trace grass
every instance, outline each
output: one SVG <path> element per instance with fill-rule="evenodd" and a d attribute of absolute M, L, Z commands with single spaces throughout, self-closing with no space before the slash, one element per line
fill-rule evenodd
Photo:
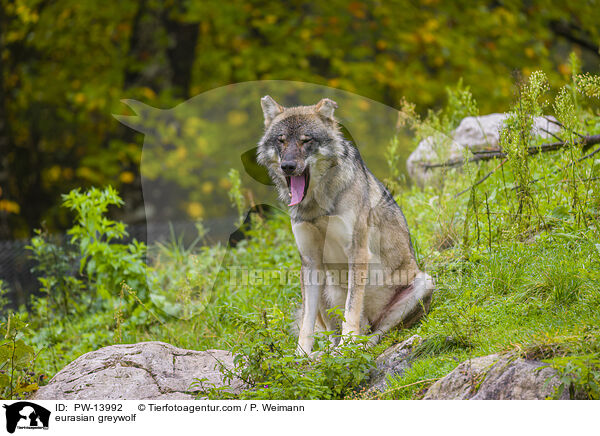
<path fill-rule="evenodd" d="M 465 261 L 463 273 L 450 272 L 438 276 L 438 291 L 429 314 L 419 325 L 402 334 L 406 337 L 416 333 L 425 339 L 415 350 L 413 366 L 404 376 L 391 381 L 389 398 L 400 399 L 412 398 L 419 393 L 421 386 L 412 386 L 402 390 L 394 391 L 396 387 L 420 380 L 441 377 L 468 358 L 500 352 L 516 352 L 526 349 L 535 349 L 540 342 L 548 344 L 548 353 L 526 353 L 529 357 L 550 358 L 560 353 L 552 348 L 563 342 L 566 337 L 570 338 L 572 354 L 586 353 L 586 331 L 600 325 L 600 264 L 594 248 L 584 244 L 576 250 L 565 252 L 553 242 L 541 242 L 526 246 L 513 244 L 497 248 L 495 255 L 477 262 Z M 516 250 L 523 262 L 516 264 L 514 269 L 499 286 L 497 272 L 500 265 L 513 263 Z M 562 268 L 567 261 L 570 267 Z"/>

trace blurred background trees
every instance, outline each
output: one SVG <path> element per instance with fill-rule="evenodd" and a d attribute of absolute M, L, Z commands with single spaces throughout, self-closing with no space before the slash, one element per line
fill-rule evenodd
<path fill-rule="evenodd" d="M 129 222 L 144 221 L 139 170 L 143 138 L 114 119 L 111 114 L 130 114 L 119 99 L 134 98 L 154 107 L 169 108 L 209 89 L 244 81 L 272 79 L 306 81 L 354 92 L 397 108 L 403 96 L 416 103 L 419 110 L 439 106 L 446 95 L 445 88 L 463 78 L 479 104 L 482 113 L 506 110 L 512 100 L 515 78 L 541 68 L 549 73 L 550 84 L 556 86 L 569 75 L 568 55 L 573 50 L 581 57 L 583 71 L 597 72 L 600 64 L 599 41 L 600 6 L 596 0 L 574 2 L 550 1 L 388 1 L 246 1 L 122 0 L 114 3 L 85 0 L 0 0 L 0 239 L 28 236 L 44 221 L 49 229 L 65 228 L 68 220 L 59 206 L 60 194 L 78 186 L 111 184 L 120 190 L 126 203 L 122 218 Z"/>

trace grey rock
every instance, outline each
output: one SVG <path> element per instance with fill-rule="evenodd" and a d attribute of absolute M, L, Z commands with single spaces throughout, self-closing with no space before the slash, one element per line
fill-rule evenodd
<path fill-rule="evenodd" d="M 223 375 L 219 370 L 219 361 L 228 368 L 233 368 L 233 357 L 230 352 L 219 350 L 195 351 L 178 348 L 164 342 L 143 342 L 143 343 L 108 346 L 82 355 L 57 373 L 46 386 L 42 387 L 30 398 L 36 400 L 71 400 L 116 399 L 193 399 L 203 389 L 199 386 L 190 386 L 198 379 L 207 378 L 204 387 L 224 385 Z M 242 389 L 241 380 L 233 380 L 230 386 L 230 392 L 237 393 Z"/>
<path fill-rule="evenodd" d="M 472 359 L 462 363 L 449 374 L 436 382 L 429 388 L 423 399 L 430 400 L 541 400 L 553 396 L 554 387 L 558 385 L 556 371 L 548 367 L 539 369 L 545 365 L 540 361 L 515 358 L 495 354 Z M 565 391 L 560 399 L 568 399 L 568 395 Z"/>
<path fill-rule="evenodd" d="M 441 163 L 449 160 L 460 159 L 470 152 L 489 150 L 499 150 L 500 132 L 508 115 L 502 112 L 481 116 L 464 118 L 459 125 L 449 136 L 441 133 L 437 133 L 422 140 L 407 160 L 407 170 L 411 178 L 421 186 L 426 185 L 434 179 L 438 173 L 437 169 L 424 169 L 423 164 Z M 560 132 L 560 127 L 551 121 L 556 121 L 553 116 L 535 117 L 531 135 L 546 138 L 552 138 L 552 135 Z"/>
<path fill-rule="evenodd" d="M 367 392 L 379 392 L 383 391 L 387 388 L 389 377 L 397 376 L 401 377 L 407 369 L 411 367 L 410 357 L 413 347 L 421 341 L 420 335 L 415 335 L 402 342 L 394 345 L 385 350 L 382 354 L 379 355 L 375 362 L 376 367 L 371 370 L 367 390 Z"/>

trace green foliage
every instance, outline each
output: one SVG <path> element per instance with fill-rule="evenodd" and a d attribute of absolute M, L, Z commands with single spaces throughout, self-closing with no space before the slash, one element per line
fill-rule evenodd
<path fill-rule="evenodd" d="M 434 334 L 415 346 L 412 352 L 412 358 L 422 358 L 426 356 L 432 356 L 444 354 L 452 352 L 453 350 L 468 349 L 472 344 L 468 342 L 466 337 L 461 337 L 457 338 L 452 336 L 446 336 L 442 334 Z"/>
<path fill-rule="evenodd" d="M 263 311 L 262 317 L 240 315 L 239 322 L 243 324 L 247 335 L 244 342 L 235 347 L 232 351 L 235 355 L 233 371 L 222 367 L 228 381 L 238 378 L 244 382 L 245 389 L 237 398 L 242 399 L 259 399 L 263 400 L 284 399 L 342 399 L 351 394 L 364 382 L 373 363 L 373 355 L 365 347 L 368 338 L 346 339 L 343 346 L 334 348 L 326 337 L 319 338 L 323 349 L 314 353 L 312 357 L 295 355 L 296 341 L 289 333 L 289 322 L 283 313 L 278 311 L 270 315 Z M 231 394 L 225 389 L 208 387 L 206 391 L 199 394 L 213 399 L 230 398 Z M 201 386 L 203 381 L 197 381 Z"/>
<path fill-rule="evenodd" d="M 479 111 L 477 103 L 472 94 L 469 86 L 465 86 L 461 77 L 455 85 L 446 87 L 446 103 L 444 107 L 436 110 L 429 109 L 425 118 L 421 118 L 416 111 L 416 105 L 403 98 L 399 116 L 399 127 L 407 125 L 415 132 L 415 142 L 420 141 L 429 136 L 438 135 L 442 138 L 450 139 L 449 133 L 456 128 L 462 119 L 469 116 L 474 116 L 478 115 Z M 393 147 L 397 149 L 399 146 L 392 141 L 389 147 Z M 388 148 L 388 154 L 392 152 L 391 148 Z"/>
<path fill-rule="evenodd" d="M 8 307 L 9 303 L 9 299 L 7 296 L 8 292 L 9 294 L 9 290 L 5 285 L 4 280 L 0 279 L 0 307 L 4 308 Z"/>
<path fill-rule="evenodd" d="M 518 218 L 527 217 L 536 209 L 535 200 L 530 190 L 530 186 L 532 182 L 532 174 L 529 168 L 529 149 L 532 144 L 533 138 L 532 129 L 535 117 L 543 115 L 544 104 L 541 100 L 548 89 L 547 79 L 544 73 L 536 71 L 531 76 L 528 82 L 520 87 L 520 96 L 505 123 L 501 135 L 501 146 L 506 153 L 515 178 L 515 185 L 518 201 Z"/>
<path fill-rule="evenodd" d="M 446 87 L 447 102 L 444 108 L 437 111 L 429 111 L 427 117 L 427 122 L 432 130 L 444 132 L 448 132 L 457 127 L 462 119 L 469 116 L 477 116 L 479 111 L 477 104 L 470 90 L 470 86 L 465 86 L 461 77 L 455 87 Z"/>
<path fill-rule="evenodd" d="M 110 115 L 122 111 L 121 98 L 139 99 L 155 107 L 169 108 L 196 94 L 221 86 L 248 81 L 275 79 L 310 82 L 347 90 L 395 106 L 403 96 L 425 107 L 439 107 L 446 96 L 446 87 L 463 77 L 484 112 L 503 110 L 510 103 L 513 70 L 526 76 L 535 69 L 547 70 L 553 87 L 571 72 L 562 54 L 574 49 L 582 54 L 585 70 L 597 69 L 598 9 L 596 2 L 533 1 L 529 2 L 427 2 L 419 4 L 405 0 L 374 2 L 335 0 L 324 2 L 293 0 L 284 3 L 237 0 L 228 1 L 172 2 L 125 0 L 98 8 L 94 1 L 60 0 L 48 4 L 37 0 L 3 0 L 0 4 L 1 102 L 3 125 L 0 129 L 1 152 L 10 170 L 0 209 L 10 221 L 8 233 L 26 235 L 44 219 L 51 230 L 68 226 L 68 215 L 56 206 L 60 195 L 76 186 L 116 184 L 127 200 L 140 190 L 139 166 L 142 138 L 124 130 Z M 590 95 L 598 95 L 598 80 L 585 75 L 580 78 L 580 87 Z M 192 131 L 207 120 L 195 119 L 181 127 Z M 190 157 L 178 161 L 186 168 L 196 163 Z"/>
<path fill-rule="evenodd" d="M 37 229 L 36 236 L 31 241 L 31 245 L 26 248 L 32 251 L 31 257 L 37 262 L 32 271 L 39 274 L 38 279 L 41 285 L 41 290 L 47 297 L 46 306 L 54 313 L 66 316 L 77 309 L 85 290 L 84 282 L 73 274 L 74 265 L 78 262 L 78 255 L 72 247 L 64 247 L 51 241 L 49 237 Z"/>
<path fill-rule="evenodd" d="M 400 144 L 398 138 L 394 137 L 390 143 L 389 147 L 387 148 L 385 157 L 390 173 L 390 178 L 385 181 L 388 188 L 392 193 L 397 192 L 400 188 L 400 180 L 404 181 L 404 177 L 401 171 L 401 163 Z"/>
<path fill-rule="evenodd" d="M 600 76 L 592 75 L 589 73 L 585 73 L 587 74 L 580 75 L 576 78 L 576 82 L 579 90 L 586 96 L 591 97 L 600 98 Z"/>
<path fill-rule="evenodd" d="M 552 367 L 558 371 L 560 383 L 555 392 L 555 398 L 560 398 L 565 390 L 568 390 L 570 399 L 577 399 L 577 392 L 584 392 L 585 399 L 600 400 L 600 359 L 597 354 L 592 355 L 583 355 L 562 357 L 553 359 L 552 363 Z"/>
<path fill-rule="evenodd" d="M 150 317 L 148 312 L 141 309 L 137 300 L 145 302 L 148 298 L 145 259 L 145 245 L 136 241 L 126 244 L 118 241 L 127 236 L 124 224 L 107 218 L 108 207 L 112 205 L 121 205 L 122 201 L 114 189 L 109 187 L 103 190 L 93 188 L 83 193 L 77 189 L 64 196 L 63 206 L 75 212 L 74 224 L 68 231 L 70 238 L 68 245 L 55 242 L 39 230 L 29 246 L 36 263 L 34 270 L 39 276 L 43 298 L 33 298 L 29 312 L 25 314 L 35 335 L 32 339 L 35 346 L 46 347 L 48 351 L 41 356 L 40 365 L 44 371 L 55 371 L 83 350 L 87 351 L 112 342 L 113 310 L 126 316 L 129 323 L 143 325 Z M 131 294 L 122 295 L 122 282 L 135 289 Z"/>
<path fill-rule="evenodd" d="M 545 359 L 546 367 L 551 367 L 557 371 L 558 384 L 555 389 L 554 398 L 561 398 L 566 391 L 570 399 L 600 399 L 600 361 L 598 357 L 600 352 L 600 336 L 596 325 L 585 328 L 577 335 L 569 336 L 543 337 L 528 346 L 524 354 L 529 358 Z M 551 379 L 546 381 L 549 383 Z"/>
<path fill-rule="evenodd" d="M 71 244 L 78 245 L 81 258 L 80 267 L 80 273 L 85 273 L 89 281 L 93 282 L 99 296 L 106 299 L 116 295 L 120 289 L 120 283 L 124 281 L 131 287 L 137 290 L 139 296 L 143 299 L 147 299 L 144 257 L 146 250 L 146 245 L 135 240 L 130 244 L 114 243 L 114 241 L 126 237 L 127 233 L 123 223 L 111 220 L 105 216 L 110 205 L 120 206 L 124 203 L 113 188 L 109 186 L 103 190 L 93 188 L 82 194 L 78 188 L 63 197 L 63 205 L 76 213 L 75 225 L 66 232 L 71 236 Z"/>
<path fill-rule="evenodd" d="M 238 215 L 238 219 L 235 224 L 238 228 L 243 222 L 245 217 L 244 214 L 246 211 L 246 203 L 243 195 L 241 189 L 241 180 L 240 175 L 238 171 L 234 169 L 230 169 L 228 175 L 228 179 L 231 184 L 231 186 L 228 193 L 231 203 L 236 207 Z"/>
<path fill-rule="evenodd" d="M 44 380 L 44 376 L 34 373 L 34 366 L 37 355 L 32 347 L 26 344 L 23 338 L 28 329 L 28 325 L 18 315 L 10 314 L 5 322 L 0 323 L 0 331 L 3 336 L 0 342 L 0 399 L 21 399 L 26 397 L 30 393 L 38 389 L 38 381 Z"/>

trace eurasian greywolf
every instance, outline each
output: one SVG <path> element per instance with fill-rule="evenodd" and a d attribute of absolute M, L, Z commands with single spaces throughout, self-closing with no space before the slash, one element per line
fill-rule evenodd
<path fill-rule="evenodd" d="M 282 107 L 267 95 L 261 101 L 266 129 L 257 149 L 258 162 L 267 168 L 282 200 L 288 201 L 293 231 L 302 262 L 301 280 L 303 301 L 298 346 L 298 353 L 311 353 L 315 329 L 341 332 L 342 336 L 371 333 L 370 343 L 376 343 L 383 334 L 398 325 L 406 326 L 417 320 L 428 307 L 433 290 L 433 280 L 418 268 L 405 217 L 389 191 L 367 168 L 355 146 L 344 138 L 334 117 L 335 101 L 323 99 L 313 106 Z M 335 306 L 343 310 L 343 319 L 333 315 Z"/>

